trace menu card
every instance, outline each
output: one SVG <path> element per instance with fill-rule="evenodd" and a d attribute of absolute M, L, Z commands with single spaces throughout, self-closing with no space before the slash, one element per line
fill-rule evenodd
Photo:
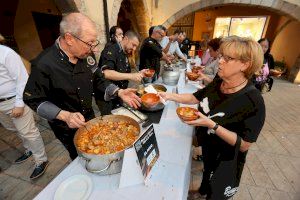
<path fill-rule="evenodd" d="M 142 135 L 134 144 L 135 149 L 137 154 L 140 166 L 141 167 L 144 178 L 146 178 L 149 173 L 156 162 L 159 156 L 159 151 L 155 134 L 154 129 L 152 124 Z"/>

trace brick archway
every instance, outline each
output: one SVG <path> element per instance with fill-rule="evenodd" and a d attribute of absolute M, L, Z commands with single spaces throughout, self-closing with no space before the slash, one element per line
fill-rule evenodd
<path fill-rule="evenodd" d="M 274 11 L 283 15 L 286 15 L 290 17 L 299 21 L 300 21 L 300 6 L 293 4 L 283 0 L 261 0 L 257 1 L 251 0 L 202 0 L 199 2 L 193 3 L 185 7 L 170 17 L 163 24 L 164 26 L 168 28 L 178 20 L 188 14 L 199 10 L 215 6 L 230 5 L 252 6 L 258 6 L 269 10 Z"/>

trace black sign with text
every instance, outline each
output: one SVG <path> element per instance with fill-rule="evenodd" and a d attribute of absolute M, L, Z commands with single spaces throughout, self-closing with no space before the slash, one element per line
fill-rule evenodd
<path fill-rule="evenodd" d="M 146 178 L 149 173 L 156 162 L 159 156 L 159 151 L 155 134 L 154 129 L 152 124 L 135 143 L 134 145 L 138 158 L 142 171 L 144 177 Z"/>

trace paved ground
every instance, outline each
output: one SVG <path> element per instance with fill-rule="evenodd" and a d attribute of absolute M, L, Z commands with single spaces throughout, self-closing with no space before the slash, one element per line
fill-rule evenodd
<path fill-rule="evenodd" d="M 300 200 L 300 116 L 300 87 L 285 81 L 280 80 L 276 80 L 272 91 L 264 95 L 267 111 L 267 117 L 265 125 L 262 132 L 259 137 L 257 143 L 252 145 L 252 147 L 248 154 L 246 166 L 242 177 L 240 190 L 233 200 L 258 200 L 262 199 L 283 200 Z M 2 170 L 0 174 L 0 200 L 5 199 L 11 199 L 15 200 L 24 199 L 31 199 L 36 195 L 62 170 L 70 163 L 67 152 L 49 129 L 48 125 L 44 120 L 39 120 L 38 125 L 45 143 L 50 164 L 45 174 L 36 181 L 30 181 L 29 178 L 34 166 L 33 160 L 17 165 L 11 164 L 23 151 L 21 141 L 15 134 L 0 127 L 0 166 Z M 194 190 L 199 187 L 202 173 L 201 172 L 203 166 L 201 162 L 193 162 L 190 189 Z"/>

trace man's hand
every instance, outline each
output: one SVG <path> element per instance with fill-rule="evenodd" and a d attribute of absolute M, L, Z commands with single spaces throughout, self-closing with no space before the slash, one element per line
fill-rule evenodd
<path fill-rule="evenodd" d="M 171 54 L 167 54 L 167 56 L 171 61 L 175 59 L 175 56 Z"/>
<path fill-rule="evenodd" d="M 24 107 L 15 107 L 12 109 L 11 116 L 12 117 L 17 118 L 22 116 L 24 112 Z"/>
<path fill-rule="evenodd" d="M 171 62 L 171 60 L 167 54 L 163 53 L 162 59 L 165 60 L 169 65 Z"/>
<path fill-rule="evenodd" d="M 169 36 L 169 41 L 173 42 L 177 40 L 177 36 L 173 35 L 170 35 L 172 36 Z"/>
<path fill-rule="evenodd" d="M 124 103 L 125 103 L 132 107 L 137 108 L 141 106 L 140 102 L 141 102 L 140 98 L 134 93 L 138 90 L 132 88 L 128 88 L 126 89 L 120 89 L 118 92 L 118 97 L 120 97 Z"/>
<path fill-rule="evenodd" d="M 141 82 L 142 78 L 144 77 L 143 73 L 137 72 L 139 73 L 134 73 L 130 74 L 131 78 L 129 79 L 135 82 Z"/>
<path fill-rule="evenodd" d="M 150 69 L 142 69 L 144 70 L 140 70 L 139 73 L 140 73 L 144 76 L 142 77 L 146 77 L 145 73 Z"/>
<path fill-rule="evenodd" d="M 77 112 L 70 112 L 63 110 L 61 110 L 56 118 L 65 122 L 66 122 L 69 128 L 79 128 L 86 125 L 85 119 L 83 115 L 81 113 Z"/>

